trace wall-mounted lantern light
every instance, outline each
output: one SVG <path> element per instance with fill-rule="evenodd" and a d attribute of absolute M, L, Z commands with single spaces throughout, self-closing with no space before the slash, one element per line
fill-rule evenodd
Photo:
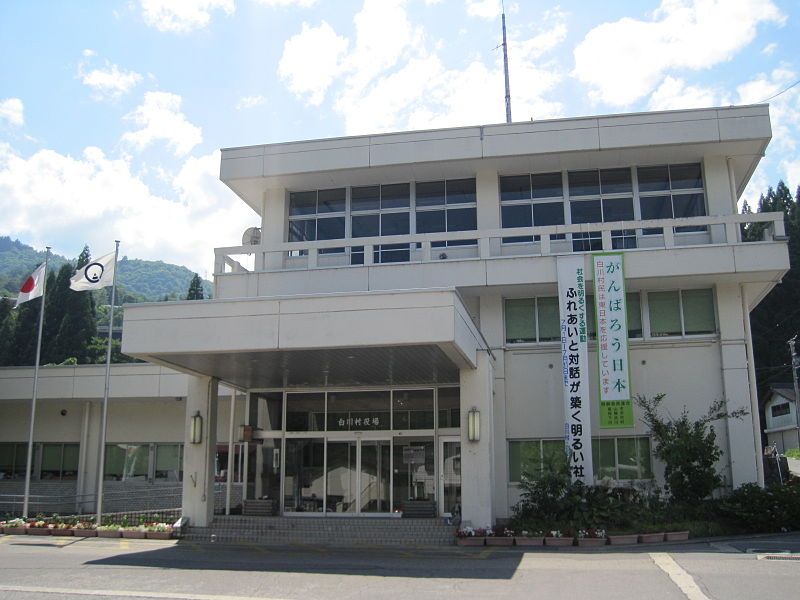
<path fill-rule="evenodd" d="M 468 411 L 467 430 L 468 436 L 468 440 L 472 442 L 476 442 L 480 440 L 480 411 L 474 407 Z"/>
<path fill-rule="evenodd" d="M 194 444 L 198 444 L 202 443 L 203 427 L 203 418 L 198 410 L 195 415 L 190 418 L 190 442 Z"/>

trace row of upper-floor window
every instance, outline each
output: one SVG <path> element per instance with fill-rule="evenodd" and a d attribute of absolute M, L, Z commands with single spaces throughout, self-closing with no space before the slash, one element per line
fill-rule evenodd
<path fill-rule="evenodd" d="M 507 228 L 698 216 L 706 215 L 702 170 L 700 163 L 688 164 L 500 176 L 501 226 Z M 289 223 L 288 240 L 293 242 L 477 230 L 477 205 L 476 180 L 472 178 L 429 182 L 401 183 L 297 192 L 289 193 Z M 613 234 L 616 247 L 634 247 L 629 240 L 636 232 L 620 231 Z M 504 238 L 503 242 L 531 242 L 531 237 Z M 575 250 L 594 250 L 594 243 L 585 244 Z M 659 234 L 659 229 L 645 229 L 644 234 Z M 699 230 L 688 228 L 677 228 L 678 233 Z"/>
<path fill-rule="evenodd" d="M 651 338 L 674 337 L 714 334 L 718 329 L 712 289 L 687 289 L 666 291 L 634 292 L 626 294 L 626 312 L 629 338 Z M 544 296 L 542 297 L 505 299 L 505 339 L 508 344 L 553 342 L 561 340 L 558 297 Z M 596 326 L 593 296 L 587 296 L 587 326 L 589 338 L 596 339 Z"/>

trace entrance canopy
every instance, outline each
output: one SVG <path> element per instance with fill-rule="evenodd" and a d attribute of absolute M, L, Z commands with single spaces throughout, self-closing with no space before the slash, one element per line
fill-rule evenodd
<path fill-rule="evenodd" d="M 477 363 L 477 352 L 487 349 L 484 341 L 456 292 L 449 290 L 412 290 L 377 293 L 337 294 L 309 297 L 252 298 L 126 305 L 123 353 L 180 370 L 218 378 L 243 389 L 292 386 L 349 385 L 397 385 L 421 383 L 457 383 L 460 368 L 474 369 Z"/>

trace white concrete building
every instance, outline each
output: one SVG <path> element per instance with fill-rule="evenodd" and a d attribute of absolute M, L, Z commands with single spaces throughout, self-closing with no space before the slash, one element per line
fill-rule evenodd
<path fill-rule="evenodd" d="M 765 417 L 764 432 L 768 445 L 774 445 L 779 453 L 783 453 L 789 449 L 800 447 L 800 429 L 797 414 L 795 391 L 793 384 L 773 384 L 764 403 L 764 413 Z"/>
<path fill-rule="evenodd" d="M 183 507 L 195 525 L 212 520 L 215 452 L 227 409 L 220 402 L 219 383 L 247 394 L 238 424 L 253 427 L 248 453 L 255 462 L 245 495 L 270 499 L 280 514 L 337 517 L 386 515 L 425 503 L 481 526 L 509 516 L 523 471 L 535 473 L 564 449 L 565 412 L 557 266 L 575 255 L 583 258 L 588 296 L 592 296 L 591 254 L 620 251 L 624 258 L 631 395 L 665 393 L 669 410 L 703 414 L 713 399 L 726 398 L 730 409 L 747 407 L 752 417 L 715 424 L 723 456 L 719 466 L 728 487 L 763 479 L 749 313 L 787 271 L 789 262 L 781 214 L 738 215 L 737 202 L 772 137 L 767 105 L 580 118 L 355 137 L 222 149 L 221 179 L 256 212 L 261 229 L 246 232 L 243 245 L 216 249 L 214 300 L 126 306 L 123 352 L 188 375 L 183 423 Z M 647 432 L 635 414 L 630 427 L 600 428 L 598 346 L 593 311 L 588 311 L 588 378 L 594 475 L 634 484 L 662 477 Z M 741 225 L 764 223 L 763 241 L 742 243 Z M 191 443 L 190 419 L 199 414 L 204 432 Z M 470 436 L 469 421 L 480 426 L 479 436 Z"/>

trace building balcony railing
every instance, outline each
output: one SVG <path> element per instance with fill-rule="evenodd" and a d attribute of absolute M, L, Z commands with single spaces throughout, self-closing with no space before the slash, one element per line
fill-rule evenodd
<path fill-rule="evenodd" d="M 748 225 L 764 229 L 760 241 L 786 240 L 783 212 L 764 213 L 665 219 L 498 229 L 484 229 L 471 231 L 375 237 L 223 247 L 215 249 L 215 276 L 234 273 L 272 272 L 367 266 L 383 264 L 412 263 L 503 258 L 522 256 L 548 256 L 577 252 L 612 251 L 618 249 L 629 251 L 743 244 L 742 227 Z"/>

